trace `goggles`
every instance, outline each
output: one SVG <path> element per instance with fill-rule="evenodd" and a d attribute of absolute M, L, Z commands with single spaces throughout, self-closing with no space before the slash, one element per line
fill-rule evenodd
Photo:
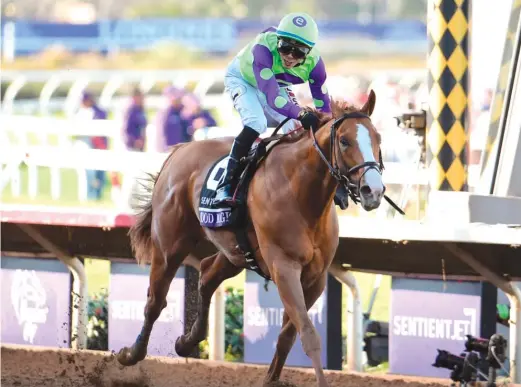
<path fill-rule="evenodd" d="M 296 59 L 303 59 L 308 55 L 311 50 L 311 48 L 303 46 L 298 46 L 283 39 L 279 39 L 277 49 L 280 54 L 287 55 L 291 54 Z"/>

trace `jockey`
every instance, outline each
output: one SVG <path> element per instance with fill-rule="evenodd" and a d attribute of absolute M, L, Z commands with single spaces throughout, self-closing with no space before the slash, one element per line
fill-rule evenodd
<path fill-rule="evenodd" d="M 236 137 L 232 146 L 224 179 L 217 189 L 214 206 L 234 206 L 233 197 L 235 181 L 237 177 L 240 160 L 248 155 L 249 150 L 259 135 L 267 131 L 267 115 L 278 123 L 288 117 L 292 119 L 285 124 L 284 133 L 294 129 L 298 121 L 307 130 L 317 131 L 319 121 L 317 115 L 299 106 L 289 86 L 308 82 L 315 107 L 324 112 L 330 112 L 330 99 L 325 85 L 326 77 L 325 65 L 315 45 L 318 37 L 318 27 L 312 17 L 305 13 L 290 13 L 282 18 L 277 28 L 272 27 L 262 32 L 251 42 L 241 50 L 228 66 L 225 78 L 225 90 L 231 96 L 235 108 L 241 117 L 243 129 Z"/>

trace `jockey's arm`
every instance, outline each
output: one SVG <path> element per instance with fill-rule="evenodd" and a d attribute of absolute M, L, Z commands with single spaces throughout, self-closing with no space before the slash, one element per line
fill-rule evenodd
<path fill-rule="evenodd" d="M 273 56 L 269 49 L 265 46 L 258 44 L 253 47 L 253 54 L 254 58 L 253 63 L 253 70 L 257 84 L 258 89 L 266 96 L 267 102 L 270 107 L 282 115 L 294 119 L 298 119 L 298 116 L 302 108 L 292 102 L 281 94 L 279 85 L 272 70 L 273 62 Z"/>
<path fill-rule="evenodd" d="M 331 111 L 331 103 L 327 88 L 325 84 L 327 76 L 326 74 L 325 65 L 321 57 L 310 74 L 309 83 L 310 90 L 313 100 L 314 106 L 323 112 L 328 113 L 332 112 Z"/>

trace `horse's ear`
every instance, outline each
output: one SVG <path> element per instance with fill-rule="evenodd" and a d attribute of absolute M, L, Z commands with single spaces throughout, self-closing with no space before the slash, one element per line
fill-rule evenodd
<path fill-rule="evenodd" d="M 364 106 L 362 107 L 361 111 L 363 112 L 369 116 L 372 114 L 375 106 L 376 100 L 376 96 L 373 90 L 371 89 L 367 100 Z"/>
<path fill-rule="evenodd" d="M 331 110 L 333 118 L 337 118 L 341 117 L 344 113 L 343 109 L 340 106 L 331 96 Z"/>

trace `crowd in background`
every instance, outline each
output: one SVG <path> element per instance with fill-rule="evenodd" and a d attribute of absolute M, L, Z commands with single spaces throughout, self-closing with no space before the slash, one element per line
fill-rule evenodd
<path fill-rule="evenodd" d="M 147 114 L 146 103 L 146 95 L 137 87 L 131 92 L 126 106 L 120 113 L 122 142 L 128 151 L 142 151 L 146 149 L 164 152 L 177 143 L 191 141 L 197 129 L 230 124 L 219 123 L 211 112 L 203 107 L 199 98 L 189 91 L 175 86 L 167 86 L 162 93 L 163 101 L 162 108 L 155 112 Z M 386 162 L 417 162 L 418 138 L 411 132 L 398 127 L 395 117 L 407 111 L 425 109 L 428 101 L 428 91 L 425 84 L 405 84 L 392 80 L 362 82 L 347 84 L 333 84 L 329 91 L 333 98 L 341 98 L 356 106 L 362 106 L 366 100 L 368 91 L 372 89 L 376 91 L 377 99 L 376 107 L 372 117 L 372 122 L 382 135 L 383 141 L 383 157 Z M 489 121 L 489 111 L 493 91 L 486 89 L 482 95 L 475 96 L 469 111 L 469 163 L 478 163 L 485 144 Z M 88 196 L 89 200 L 101 200 L 104 186 L 108 184 L 115 186 L 120 184 L 117 174 L 100 171 L 87 171 Z M 92 93 L 84 91 L 77 116 L 83 119 L 106 119 L 108 112 L 99 106 Z M 311 95 L 306 85 L 300 85 L 293 89 L 301 106 L 312 106 Z M 106 137 L 87 137 L 82 139 L 90 147 L 96 149 L 106 149 L 109 145 Z M 147 139 L 146 132 L 150 124 L 155 132 L 154 139 Z"/>
<path fill-rule="evenodd" d="M 210 112 L 202 107 L 201 102 L 194 94 L 173 86 L 168 86 L 163 90 L 164 106 L 149 116 L 146 109 L 146 96 L 138 87 L 132 91 L 129 102 L 121 113 L 121 132 L 122 140 L 127 150 L 140 152 L 145 151 L 147 127 L 152 124 L 156 131 L 156 143 L 148 145 L 153 149 L 160 152 L 166 152 L 169 148 L 177 143 L 191 141 L 194 133 L 198 129 L 217 125 L 216 121 Z M 101 200 L 104 186 L 108 181 L 112 185 L 120 185 L 118 174 L 92 170 L 87 172 L 88 200 Z M 77 113 L 77 118 L 84 119 L 107 119 L 108 112 L 98 105 L 95 97 L 89 91 L 85 91 L 82 95 L 80 106 Z M 109 145 L 107 137 L 85 137 L 80 139 L 93 149 L 107 149 Z"/>

